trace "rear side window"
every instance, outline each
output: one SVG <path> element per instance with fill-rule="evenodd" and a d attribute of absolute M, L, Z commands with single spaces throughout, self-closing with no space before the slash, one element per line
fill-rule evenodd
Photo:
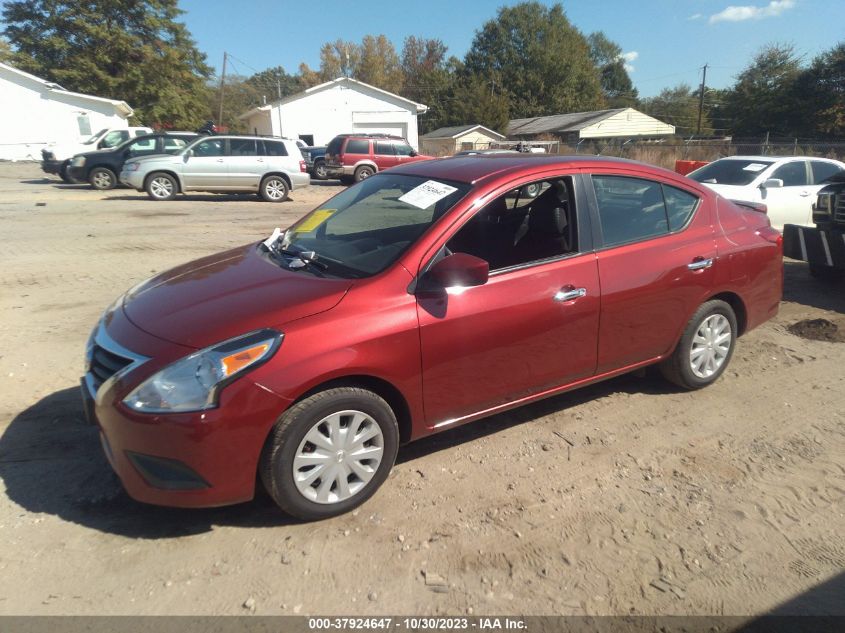
<path fill-rule="evenodd" d="M 684 191 L 671 186 L 663 185 L 663 190 L 668 218 L 669 230 L 673 232 L 682 229 L 687 223 L 691 217 L 697 206 L 699 199 L 695 196 Z"/>
<path fill-rule="evenodd" d="M 350 154 L 369 154 L 369 140 L 353 139 L 348 139 L 345 151 Z"/>
<path fill-rule="evenodd" d="M 612 246 L 641 240 L 669 233 L 669 226 L 666 207 L 660 183 L 642 179 L 612 176 L 592 176 L 593 183 L 598 204 L 601 228 L 605 246 Z"/>
<path fill-rule="evenodd" d="M 264 140 L 263 143 L 265 155 L 270 156 L 288 156 L 287 148 L 285 146 L 283 142 L 277 141 Z"/>
<path fill-rule="evenodd" d="M 782 179 L 784 187 L 791 186 L 803 186 L 808 184 L 805 161 L 794 161 L 786 164 L 779 167 L 772 173 L 771 178 L 778 179 Z"/>
<path fill-rule="evenodd" d="M 825 181 L 832 176 L 842 171 L 840 167 L 837 164 L 814 160 L 810 162 L 812 170 L 814 184 L 819 184 Z"/>
<path fill-rule="evenodd" d="M 378 155 L 387 155 L 391 156 L 394 155 L 393 145 L 391 143 L 382 141 L 377 141 L 374 143 L 375 147 L 374 152 Z"/>
<path fill-rule="evenodd" d="M 230 156 L 256 156 L 256 141 L 253 139 L 230 139 Z"/>
<path fill-rule="evenodd" d="M 187 145 L 187 142 L 183 139 L 175 137 L 165 137 L 164 140 L 164 147 L 166 151 L 170 152 L 179 150 L 183 148 Z"/>
<path fill-rule="evenodd" d="M 155 151 L 156 147 L 156 140 L 153 136 L 153 138 L 140 138 L 135 141 L 131 142 L 130 148 L 131 152 Z"/>

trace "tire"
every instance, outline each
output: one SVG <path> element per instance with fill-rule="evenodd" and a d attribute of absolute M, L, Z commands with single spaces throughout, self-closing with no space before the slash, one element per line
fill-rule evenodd
<path fill-rule="evenodd" d="M 324 161 L 320 160 L 315 162 L 313 169 L 313 177 L 318 180 L 325 180 L 328 178 L 328 174 L 326 166 Z"/>
<path fill-rule="evenodd" d="M 281 202 L 288 199 L 289 191 L 289 187 L 286 180 L 282 177 L 277 175 L 271 175 L 266 177 L 261 181 L 260 188 L 260 195 L 262 199 L 268 202 Z"/>
<path fill-rule="evenodd" d="M 691 390 L 703 388 L 716 381 L 728 366 L 734 350 L 738 331 L 735 313 L 729 304 L 720 300 L 711 300 L 701 305 L 689 321 L 675 350 L 660 366 L 661 371 L 667 380 L 685 389 Z"/>
<path fill-rule="evenodd" d="M 151 199 L 161 201 L 172 200 L 178 191 L 178 183 L 174 177 L 164 172 L 155 172 L 147 178 L 145 189 Z"/>
<path fill-rule="evenodd" d="M 60 171 L 59 175 L 62 181 L 68 184 L 77 184 L 78 182 L 77 180 L 69 176 L 68 169 L 69 166 L 66 162 L 62 167 Z"/>
<path fill-rule="evenodd" d="M 384 400 L 373 392 L 361 388 L 343 387 L 319 392 L 303 400 L 284 413 L 271 432 L 259 461 L 259 474 L 267 491 L 280 508 L 288 514 L 301 520 L 319 520 L 343 514 L 362 504 L 371 497 L 386 479 L 395 461 L 398 448 L 399 433 L 395 414 Z M 350 446 L 345 438 L 349 428 L 355 428 L 353 438 L 367 434 L 366 438 Z M 366 460 L 361 458 L 361 451 L 368 451 Z"/>
<path fill-rule="evenodd" d="M 814 264 L 809 264 L 809 273 L 813 278 L 824 281 L 837 281 L 845 277 L 845 270 Z"/>
<path fill-rule="evenodd" d="M 88 180 L 93 188 L 99 190 L 112 190 L 117 184 L 117 179 L 115 173 L 110 169 L 103 167 L 96 167 L 90 171 Z"/>
<path fill-rule="evenodd" d="M 359 182 L 368 178 L 373 175 L 375 171 L 372 167 L 368 166 L 361 166 L 356 169 L 354 173 L 354 178 L 355 182 Z"/>

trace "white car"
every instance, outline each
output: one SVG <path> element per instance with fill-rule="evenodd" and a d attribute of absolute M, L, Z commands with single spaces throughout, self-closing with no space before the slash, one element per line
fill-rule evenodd
<path fill-rule="evenodd" d="M 267 202 L 279 202 L 287 199 L 289 191 L 311 183 L 299 146 L 291 139 L 248 136 L 228 136 L 216 135 L 200 137 L 175 155 L 157 155 L 130 159 L 125 162 L 119 177 L 120 182 L 139 191 L 146 191 L 153 200 L 170 200 L 178 193 L 193 191 L 226 192 L 256 192 Z"/>
<path fill-rule="evenodd" d="M 782 231 L 784 224 L 812 225 L 812 206 L 819 191 L 830 176 L 845 170 L 845 163 L 830 159 L 810 157 L 734 156 L 714 161 L 690 173 L 688 177 L 712 189 L 728 199 L 766 204 L 768 217 L 773 227 Z"/>

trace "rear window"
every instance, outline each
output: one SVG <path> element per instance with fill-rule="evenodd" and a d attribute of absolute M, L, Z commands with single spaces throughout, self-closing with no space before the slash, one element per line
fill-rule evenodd
<path fill-rule="evenodd" d="M 343 137 L 336 137 L 331 140 L 326 149 L 326 154 L 335 155 L 339 154 L 342 145 Z"/>
<path fill-rule="evenodd" d="M 345 152 L 352 154 L 369 154 L 369 141 L 360 139 L 348 139 L 346 147 Z"/>
<path fill-rule="evenodd" d="M 772 165 L 773 161 L 750 159 L 720 159 L 690 173 L 687 177 L 704 184 L 715 184 L 741 186 L 749 184 L 764 170 Z"/>

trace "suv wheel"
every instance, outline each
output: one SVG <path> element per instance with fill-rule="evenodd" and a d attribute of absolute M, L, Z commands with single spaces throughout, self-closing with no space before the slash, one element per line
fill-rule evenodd
<path fill-rule="evenodd" d="M 320 160 L 320 161 L 315 162 L 313 170 L 314 179 L 315 178 L 319 180 L 324 180 L 328 178 L 328 174 L 326 166 L 324 161 Z"/>
<path fill-rule="evenodd" d="M 174 177 L 169 174 L 162 172 L 155 172 L 148 177 L 145 189 L 151 199 L 161 201 L 172 200 L 175 196 L 178 190 L 178 184 Z"/>
<path fill-rule="evenodd" d="M 272 202 L 281 202 L 288 199 L 289 187 L 285 179 L 277 175 L 272 175 L 267 177 L 261 182 L 260 189 L 260 195 L 265 201 Z"/>
<path fill-rule="evenodd" d="M 359 182 L 373 175 L 375 172 L 373 168 L 369 166 L 361 166 L 356 169 L 354 174 L 354 178 L 355 182 Z"/>
<path fill-rule="evenodd" d="M 270 434 L 261 456 L 259 468 L 260 477 L 268 493 L 285 512 L 302 520 L 318 520 L 338 515 L 357 507 L 372 496 L 388 476 L 397 455 L 399 434 L 396 418 L 390 406 L 377 394 L 361 388 L 344 387 L 325 390 L 306 398 L 285 412 Z"/>
<path fill-rule="evenodd" d="M 108 190 L 112 189 L 116 186 L 117 182 L 116 176 L 112 170 L 104 167 L 99 167 L 92 169 L 89 175 L 89 182 L 94 189 L 101 190 Z"/>

